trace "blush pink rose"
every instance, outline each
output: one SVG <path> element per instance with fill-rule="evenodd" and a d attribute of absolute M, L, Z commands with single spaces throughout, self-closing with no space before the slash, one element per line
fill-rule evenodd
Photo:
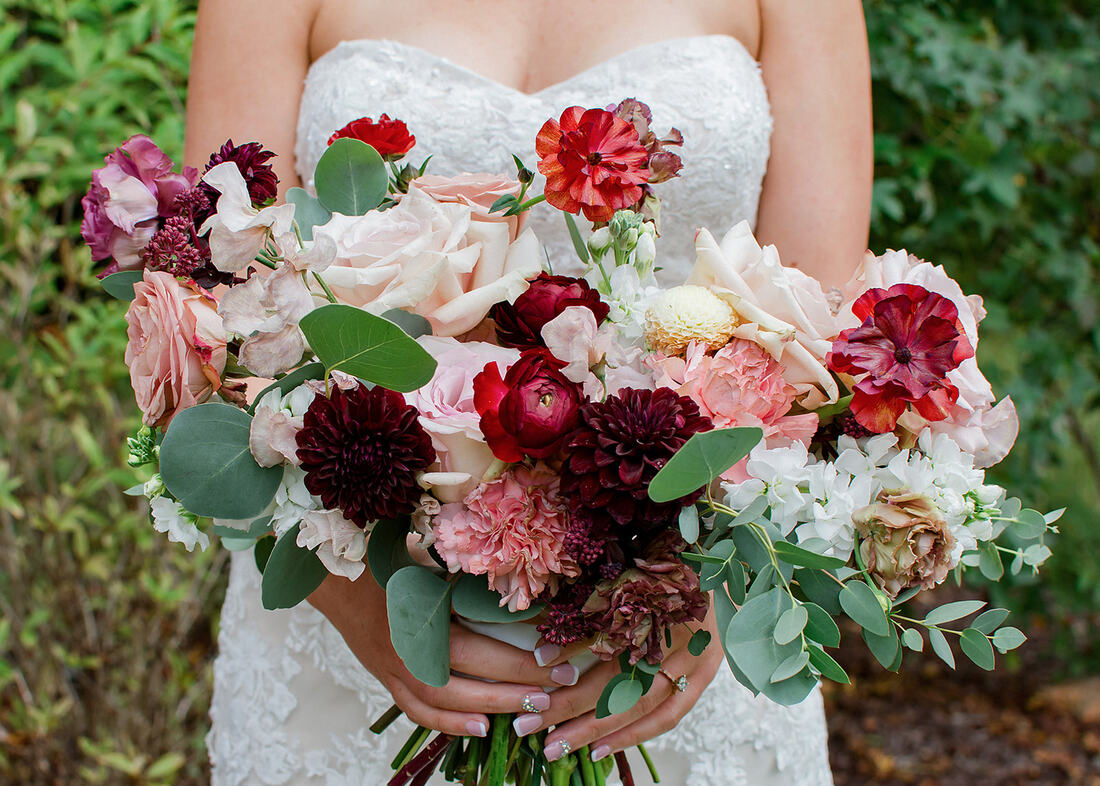
<path fill-rule="evenodd" d="M 436 547 L 452 573 L 460 571 L 476 575 L 487 575 L 489 586 L 502 595 L 501 606 L 507 605 L 511 611 L 525 610 L 545 588 L 556 593 L 561 577 L 577 577 L 581 570 L 563 549 L 568 514 L 559 493 L 559 477 L 540 463 L 533 468 L 521 466 L 477 487 L 463 502 L 443 505 L 435 523 Z"/>
<path fill-rule="evenodd" d="M 518 235 L 524 215 L 506 217 L 503 210 L 490 214 L 490 208 L 501 197 L 507 195 L 518 196 L 522 185 L 516 180 L 500 174 L 476 173 L 465 173 L 452 177 L 425 175 L 415 179 L 414 183 L 421 191 L 441 203 L 458 203 L 470 207 L 473 220 L 507 223 L 513 241 Z"/>
<path fill-rule="evenodd" d="M 459 502 L 477 486 L 494 457 L 480 429 L 480 416 L 474 406 L 473 379 L 489 363 L 496 363 L 502 376 L 520 357 L 520 351 L 481 342 L 460 342 L 453 338 L 424 336 L 417 340 L 437 361 L 437 368 L 431 382 L 406 396 L 407 402 L 419 411 L 421 424 L 430 437 L 437 454 L 437 463 L 431 468 L 431 472 L 464 473 L 469 477 L 460 484 L 435 486 L 432 492 L 444 502 Z"/>
<path fill-rule="evenodd" d="M 128 342 L 124 358 L 130 370 L 131 382 L 145 425 L 165 427 L 178 412 L 203 402 L 219 389 L 227 358 L 226 335 L 217 311 L 217 301 L 212 295 L 194 285 L 184 285 L 166 272 L 145 270 L 143 279 L 134 285 L 135 296 L 126 314 Z"/>

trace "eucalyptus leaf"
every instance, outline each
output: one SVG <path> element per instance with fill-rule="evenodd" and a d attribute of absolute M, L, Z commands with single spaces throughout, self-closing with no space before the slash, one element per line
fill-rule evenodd
<path fill-rule="evenodd" d="M 640 699 L 644 692 L 642 683 L 638 680 L 628 679 L 617 683 L 612 690 L 608 699 L 608 708 L 611 714 L 620 714 L 633 708 Z"/>
<path fill-rule="evenodd" d="M 769 506 L 769 501 L 767 495 L 762 495 L 757 497 L 737 514 L 729 524 L 730 528 L 740 526 L 755 521 L 762 516 Z"/>
<path fill-rule="evenodd" d="M 712 593 L 714 605 L 715 619 L 720 643 L 723 649 L 728 666 L 739 683 L 754 694 L 758 695 L 759 691 L 737 665 L 731 656 L 729 650 L 728 631 L 730 622 L 737 612 L 737 608 L 732 601 L 730 597 L 723 589 L 719 588 Z"/>
<path fill-rule="evenodd" d="M 598 719 L 609 717 L 612 713 L 609 707 L 609 703 L 611 695 L 618 685 L 632 680 L 630 673 L 620 673 L 615 675 L 610 679 L 599 697 L 595 710 L 595 717 Z"/>
<path fill-rule="evenodd" d="M 681 535 L 685 541 L 689 544 L 695 543 L 699 538 L 700 524 L 698 511 L 695 505 L 686 505 L 680 512 L 678 519 L 678 523 Z"/>
<path fill-rule="evenodd" d="M 987 671 L 993 671 L 995 664 L 995 657 L 992 645 L 986 635 L 977 629 L 970 627 L 962 631 L 959 641 L 960 649 L 974 664 Z"/>
<path fill-rule="evenodd" d="M 735 547 L 731 540 L 717 542 L 708 552 L 707 556 L 713 559 L 720 559 L 721 563 L 709 561 L 703 565 L 700 576 L 700 588 L 705 591 L 710 591 L 723 583 L 727 579 L 726 564 L 731 560 Z"/>
<path fill-rule="evenodd" d="M 956 665 L 953 653 L 945 636 L 938 628 L 929 628 L 928 631 L 930 643 L 935 654 L 950 667 L 954 669 Z"/>
<path fill-rule="evenodd" d="M 328 304 L 314 310 L 301 319 L 300 326 L 310 345 L 328 371 L 339 370 L 389 389 L 401 392 L 410 392 L 427 384 L 435 373 L 436 362 L 429 353 L 396 324 L 352 306 L 340 304 Z"/>
<path fill-rule="evenodd" d="M 790 678 L 802 671 L 809 661 L 809 651 L 803 650 L 785 659 L 777 668 L 770 678 L 770 683 L 778 683 Z"/>
<path fill-rule="evenodd" d="M 891 625 L 888 634 L 884 636 L 877 635 L 866 628 L 862 630 L 862 635 L 872 654 L 884 668 L 891 670 L 897 656 L 901 643 L 895 629 Z"/>
<path fill-rule="evenodd" d="M 986 634 L 992 634 L 999 626 L 1003 624 L 1010 614 L 1009 610 L 1001 608 L 994 608 L 986 611 L 981 614 L 972 622 L 971 626 Z"/>
<path fill-rule="evenodd" d="M 263 516 L 249 523 L 247 527 L 243 529 L 215 524 L 211 527 L 213 534 L 223 539 L 245 539 L 253 541 L 270 531 L 271 516 Z"/>
<path fill-rule="evenodd" d="M 905 647 L 916 652 L 922 652 L 924 640 L 919 631 L 914 628 L 907 628 L 902 635 L 902 641 Z"/>
<path fill-rule="evenodd" d="M 326 375 L 324 365 L 320 363 L 310 363 L 294 370 L 265 388 L 254 398 L 247 410 L 249 414 L 254 414 L 256 406 L 263 397 L 273 390 L 279 390 L 283 397 L 307 381 L 321 379 Z"/>
<path fill-rule="evenodd" d="M 688 650 L 694 656 L 700 656 L 710 643 L 711 639 L 711 632 L 704 630 L 696 630 L 692 635 L 688 643 Z"/>
<path fill-rule="evenodd" d="M 292 608 L 307 598 L 323 581 L 329 573 L 313 551 L 297 545 L 298 527 L 293 527 L 277 540 L 266 562 L 261 583 L 261 597 L 264 608 L 270 610 Z"/>
<path fill-rule="evenodd" d="M 803 604 L 808 616 L 805 630 L 807 637 L 823 646 L 830 647 L 839 646 L 841 638 L 840 630 L 832 616 L 820 606 L 812 602 L 808 602 Z"/>
<path fill-rule="evenodd" d="M 385 588 L 392 575 L 402 568 L 417 564 L 409 554 L 407 546 L 410 525 L 408 519 L 384 519 L 377 522 L 371 532 L 367 546 L 367 558 L 370 571 L 375 580 L 381 587 Z"/>
<path fill-rule="evenodd" d="M 1042 536 L 1047 528 L 1047 523 L 1045 517 L 1040 513 L 1032 509 L 1022 509 L 1016 517 L 1015 531 L 1018 536 L 1026 541 L 1032 539 Z"/>
<path fill-rule="evenodd" d="M 775 569 L 769 564 L 754 578 L 746 594 L 746 599 L 751 599 L 764 594 L 773 588 L 777 586 L 777 575 Z"/>
<path fill-rule="evenodd" d="M 286 201 L 295 205 L 294 220 L 304 241 L 313 240 L 313 227 L 325 224 L 331 219 L 332 213 L 321 204 L 319 200 L 300 187 L 292 187 L 286 191 Z"/>
<path fill-rule="evenodd" d="M 845 565 L 845 560 L 818 554 L 784 540 L 774 542 L 774 548 L 778 558 L 793 565 L 814 569 L 832 569 L 841 567 Z"/>
<path fill-rule="evenodd" d="M 776 588 L 756 597 L 749 599 L 733 617 L 729 624 L 725 641 L 728 653 L 757 690 L 764 691 L 771 683 L 771 677 L 781 663 L 802 649 L 801 643 L 778 644 L 774 637 L 775 628 L 782 613 L 792 606 L 791 598 Z"/>
<path fill-rule="evenodd" d="M 165 485 L 185 509 L 198 516 L 229 519 L 243 519 L 258 516 L 272 500 L 283 476 L 283 466 L 263 468 L 257 464 L 249 449 L 250 416 L 236 407 L 218 403 L 207 403 L 183 410 L 172 419 L 160 448 L 160 473 Z"/>
<path fill-rule="evenodd" d="M 501 606 L 502 595 L 497 591 L 489 588 L 486 576 L 463 573 L 455 584 L 453 591 L 452 602 L 454 613 L 473 621 L 496 623 L 519 622 L 533 618 L 542 612 L 544 604 L 534 603 L 527 610 L 513 612 L 508 609 L 507 605 Z"/>
<path fill-rule="evenodd" d="M 985 601 L 969 600 L 948 603 L 934 609 L 926 615 L 924 622 L 929 625 L 941 625 L 975 613 L 986 605 Z"/>
<path fill-rule="evenodd" d="M 916 586 L 905 590 L 897 595 L 894 599 L 893 604 L 895 608 L 912 599 L 922 591 L 922 586 Z"/>
<path fill-rule="evenodd" d="M 775 627 L 774 636 L 776 643 L 783 645 L 790 643 L 800 637 L 808 621 L 808 612 L 804 606 L 796 604 L 782 614 Z M 772 681 L 776 682 L 791 676 L 801 670 L 801 666 L 777 680 L 773 675 Z"/>
<path fill-rule="evenodd" d="M 995 543 L 987 541 L 979 544 L 979 570 L 983 576 L 991 581 L 999 581 L 1003 576 L 1004 570 L 999 551 Z"/>
<path fill-rule="evenodd" d="M 254 556 L 254 560 L 259 571 L 262 575 L 265 569 L 276 542 L 276 537 L 272 534 L 261 537 L 255 542 Z"/>
<path fill-rule="evenodd" d="M 858 580 L 852 580 L 845 584 L 838 597 L 839 602 L 845 613 L 862 627 L 877 636 L 888 636 L 890 632 L 890 624 L 875 592 L 866 584 Z"/>
<path fill-rule="evenodd" d="M 811 645 L 809 649 L 809 662 L 826 678 L 841 684 L 850 684 L 850 679 L 842 667 L 829 655 L 822 648 Z"/>
<path fill-rule="evenodd" d="M 786 679 L 769 684 L 763 691 L 764 695 L 774 702 L 783 706 L 792 706 L 801 703 L 818 684 L 818 681 L 807 665 L 801 671 Z"/>
<path fill-rule="evenodd" d="M 734 558 L 725 563 L 726 586 L 731 598 L 737 603 L 743 603 L 746 595 L 746 577 L 744 569 L 739 559 Z"/>
<path fill-rule="evenodd" d="M 391 642 L 407 669 L 420 681 L 435 687 L 445 686 L 450 678 L 449 640 L 452 585 L 425 567 L 415 565 L 402 568 L 392 575 L 386 587 L 386 596 Z"/>
<path fill-rule="evenodd" d="M 747 455 L 762 437 L 763 433 L 759 428 L 726 428 L 693 434 L 654 477 L 648 489 L 649 498 L 656 502 L 668 502 L 688 495 L 707 485 Z"/>
<path fill-rule="evenodd" d="M 398 325 L 406 334 L 415 339 L 425 335 L 432 335 L 431 323 L 421 315 L 400 309 L 393 309 L 383 312 L 382 317 Z"/>
<path fill-rule="evenodd" d="M 822 608 L 831 615 L 840 614 L 842 610 L 838 598 L 842 586 L 825 571 L 808 569 L 794 570 L 794 578 L 807 598 Z"/>
<path fill-rule="evenodd" d="M 992 643 L 1000 652 L 1004 653 L 1017 648 L 1023 644 L 1027 639 L 1026 635 L 1021 631 L 1014 627 L 1005 627 L 999 629 L 993 634 Z"/>
<path fill-rule="evenodd" d="M 349 216 L 360 216 L 378 207 L 386 196 L 389 184 L 389 174 L 382 158 L 373 147 L 359 140 L 347 138 L 342 138 L 334 141 L 323 153 L 315 168 L 314 183 L 320 204 L 329 211 Z"/>
<path fill-rule="evenodd" d="M 100 280 L 101 285 L 107 293 L 118 300 L 131 301 L 135 298 L 134 284 L 143 280 L 143 270 L 124 271 L 111 274 Z"/>

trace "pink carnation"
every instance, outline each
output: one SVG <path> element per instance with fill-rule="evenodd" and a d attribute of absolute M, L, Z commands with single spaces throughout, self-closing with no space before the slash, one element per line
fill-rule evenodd
<path fill-rule="evenodd" d="M 579 568 L 563 549 L 568 514 L 558 492 L 559 478 L 542 464 L 530 468 L 521 466 L 477 487 L 463 502 L 443 505 L 435 523 L 436 547 L 451 571 L 487 575 L 490 588 L 502 593 L 501 604 L 514 611 L 527 609 L 536 597 L 546 589 L 556 593 L 560 578 L 579 576 Z"/>

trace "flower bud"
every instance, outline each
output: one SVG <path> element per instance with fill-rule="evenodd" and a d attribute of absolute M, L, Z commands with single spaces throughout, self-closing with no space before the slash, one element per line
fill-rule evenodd
<path fill-rule="evenodd" d="M 655 261 L 656 253 L 656 248 L 654 238 L 651 233 L 642 233 L 639 238 L 635 250 L 635 264 L 639 271 L 643 275 L 651 270 Z"/>
<path fill-rule="evenodd" d="M 605 226 L 594 231 L 589 237 L 587 241 L 587 247 L 592 254 L 598 257 L 602 256 L 610 247 L 613 239 L 610 229 Z"/>
<path fill-rule="evenodd" d="M 166 493 L 166 487 L 159 473 L 155 473 L 143 486 L 143 494 L 149 501 Z"/>

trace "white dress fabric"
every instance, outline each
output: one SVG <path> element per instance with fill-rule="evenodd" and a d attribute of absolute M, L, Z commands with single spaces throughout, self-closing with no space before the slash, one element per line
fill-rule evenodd
<path fill-rule="evenodd" d="M 543 122 L 571 105 L 606 106 L 634 96 L 651 106 L 658 135 L 675 125 L 684 133 L 682 177 L 657 187 L 663 208 L 657 261 L 663 285 L 681 284 L 693 260 L 693 231 L 703 225 L 720 234 L 741 220 L 754 221 L 768 155 L 772 120 L 758 64 L 739 42 L 725 35 L 684 38 L 638 47 L 536 93 L 527 95 L 420 49 L 391 41 L 360 40 L 342 43 L 313 64 L 306 80 L 298 125 L 297 166 L 306 186 L 331 133 L 355 118 L 385 113 L 405 121 L 418 140 L 410 159 L 418 162 L 431 153 L 431 173 L 489 172 L 514 173 L 513 152 L 535 170 L 534 139 Z M 366 728 L 392 704 L 386 689 L 365 670 L 327 620 L 307 603 L 289 611 L 265 612 L 260 602 L 259 575 L 249 551 L 233 554 L 230 580 L 221 619 L 208 744 L 214 786 L 294 784 L 325 786 L 381 786 L 391 775 L 389 764 L 411 728 L 404 717 L 379 738 Z M 827 734 L 820 692 L 816 690 L 802 704 L 788 709 L 752 695 L 724 667 L 680 726 L 647 744 L 665 783 L 722 786 L 826 786 L 832 784 L 827 755 Z M 546 248 L 556 273 L 576 272 L 576 261 L 560 214 L 542 204 L 531 211 L 529 223 Z M 643 765 L 635 770 L 637 783 L 649 782 Z"/>

